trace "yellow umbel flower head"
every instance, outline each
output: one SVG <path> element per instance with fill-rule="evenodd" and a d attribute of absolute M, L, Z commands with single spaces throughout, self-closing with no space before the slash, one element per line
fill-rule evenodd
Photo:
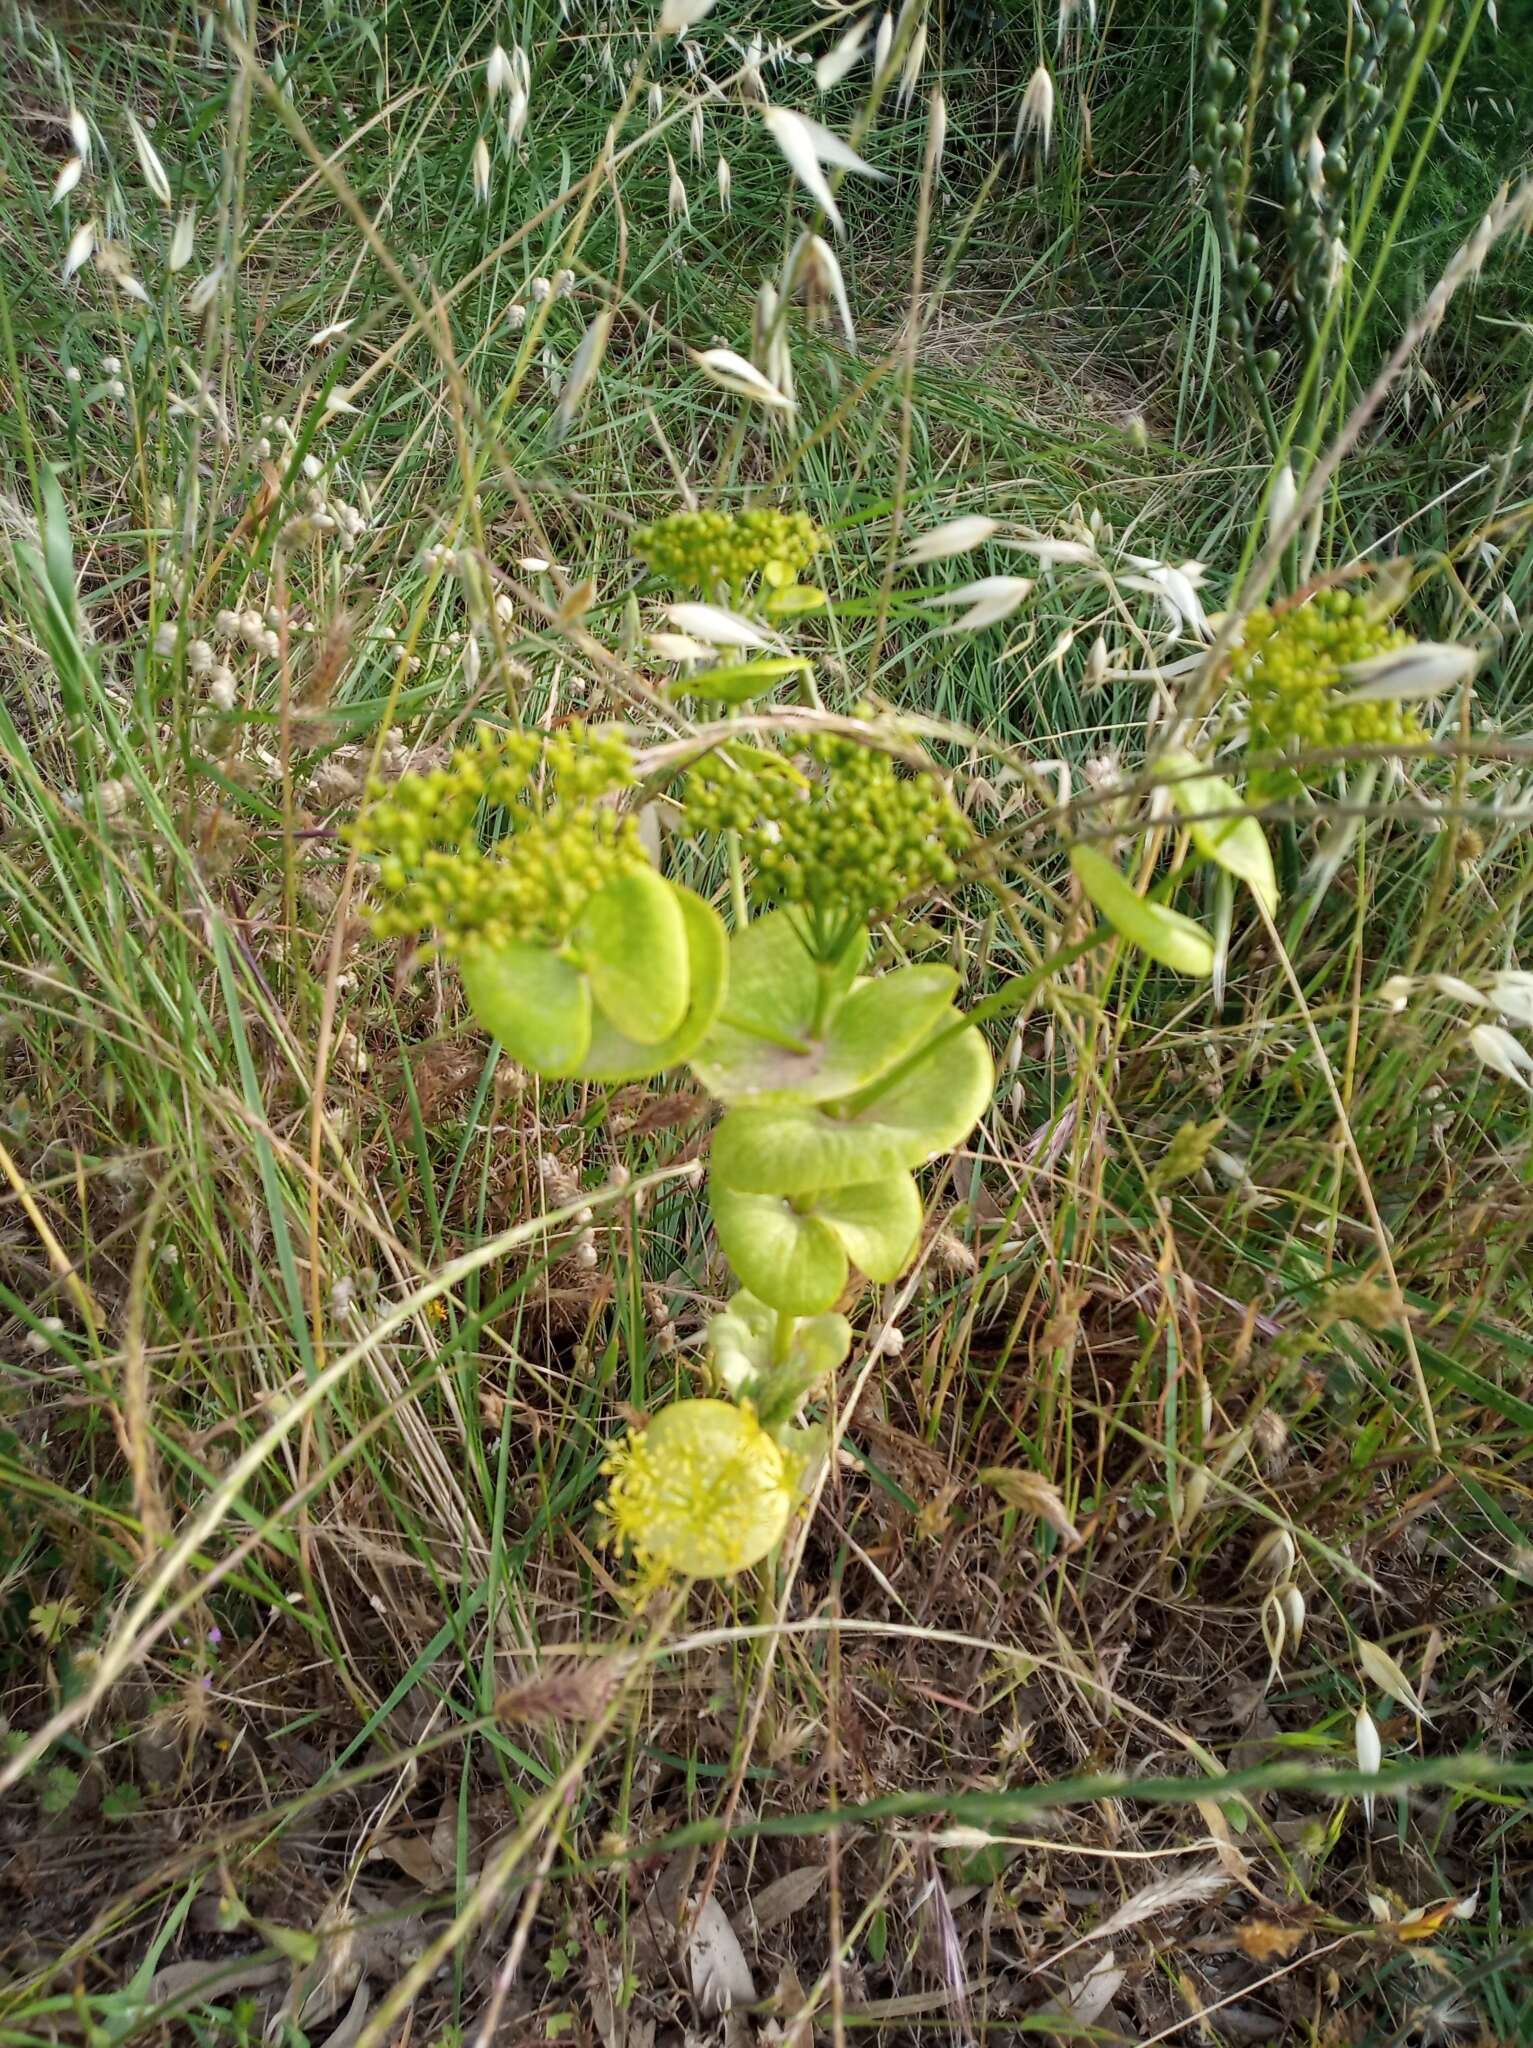
<path fill-rule="evenodd" d="M 666 1407 L 642 1430 L 628 1434 L 602 1468 L 611 1481 L 602 1511 L 613 1541 L 631 1550 L 644 1577 L 727 1578 L 762 1559 L 780 1541 L 797 1498 L 798 1464 L 745 1408 L 715 1399 L 685 1399 Z"/>
<path fill-rule="evenodd" d="M 377 882 L 382 904 L 372 923 L 383 938 L 432 935 L 441 952 L 457 956 L 519 940 L 555 946 L 563 942 L 590 896 L 613 879 L 648 865 L 633 816 L 620 814 L 607 799 L 634 782 L 632 756 L 621 734 L 594 731 L 577 720 L 556 734 L 499 730 L 486 724 L 440 768 L 369 786 L 366 805 L 345 835 L 358 852 L 378 856 Z"/>

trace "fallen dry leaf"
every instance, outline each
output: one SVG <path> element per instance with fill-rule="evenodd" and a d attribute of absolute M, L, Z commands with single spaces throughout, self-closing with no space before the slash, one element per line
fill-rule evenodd
<path fill-rule="evenodd" d="M 796 1867 L 767 1885 L 747 1903 L 735 1917 L 734 1926 L 741 1938 L 755 1940 L 809 1904 L 823 1886 L 827 1869 L 822 1863 Z"/>

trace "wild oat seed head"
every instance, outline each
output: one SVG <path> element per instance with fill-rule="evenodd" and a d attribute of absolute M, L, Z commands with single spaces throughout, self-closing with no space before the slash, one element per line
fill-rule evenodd
<path fill-rule="evenodd" d="M 717 1399 L 679 1400 L 660 1412 L 642 1431 L 629 1434 L 614 1449 L 603 1469 L 610 1483 L 601 1512 L 612 1542 L 631 1551 L 642 1577 L 729 1578 L 758 1562 L 780 1541 L 796 1503 L 798 1470 L 749 1410 Z"/>

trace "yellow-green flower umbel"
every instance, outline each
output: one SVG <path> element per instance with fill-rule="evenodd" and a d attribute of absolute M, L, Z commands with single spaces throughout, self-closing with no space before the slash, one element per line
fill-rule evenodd
<path fill-rule="evenodd" d="M 601 1511 L 613 1541 L 632 1553 L 642 1578 L 729 1578 L 759 1562 L 781 1540 L 798 1496 L 799 1462 L 766 1431 L 749 1409 L 714 1399 L 686 1399 L 666 1407 L 641 1430 L 629 1434 L 616 1446 L 603 1468 L 610 1485 Z"/>
<path fill-rule="evenodd" d="M 368 788 L 366 806 L 348 833 L 357 851 L 378 856 L 377 884 L 385 900 L 373 923 L 379 937 L 432 935 L 438 948 L 450 956 L 513 940 L 562 943 L 594 890 L 647 863 L 634 818 L 620 815 L 606 800 L 635 779 L 631 755 L 621 735 L 589 731 L 577 721 L 552 737 L 480 726 L 472 743 L 456 750 L 446 766 Z"/>
<path fill-rule="evenodd" d="M 1366 594 L 1326 589 L 1303 604 L 1277 613 L 1263 606 L 1251 614 L 1231 666 L 1231 686 L 1244 694 L 1253 754 L 1301 757 L 1305 752 L 1368 746 L 1385 752 L 1420 732 L 1413 713 L 1398 701 L 1358 700 L 1346 672 L 1352 665 L 1411 644 L 1409 634 L 1389 624 Z M 1267 763 L 1253 773 L 1249 794 L 1258 802 L 1308 779 L 1299 758 L 1291 768 Z"/>
<path fill-rule="evenodd" d="M 758 574 L 771 586 L 790 584 L 823 545 L 823 536 L 806 514 L 763 507 L 732 514 L 716 510 L 677 512 L 635 531 L 632 547 L 654 574 L 676 588 L 697 587 L 712 596 L 720 590 L 738 594 Z"/>
<path fill-rule="evenodd" d="M 378 884 L 386 900 L 374 927 L 383 936 L 431 935 L 455 959 L 475 1015 L 517 1061 L 543 1074 L 606 1081 L 633 1080 L 688 1058 L 723 1002 L 726 944 L 718 914 L 696 894 L 661 877 L 646 857 L 634 817 L 619 812 L 610 799 L 635 779 L 631 756 L 623 738 L 573 725 L 551 737 L 482 728 L 473 745 L 458 750 L 446 767 L 373 789 L 349 836 L 359 851 L 378 855 Z"/>
<path fill-rule="evenodd" d="M 768 900 L 802 907 L 812 934 L 824 927 L 830 954 L 846 942 L 845 922 L 887 915 L 900 901 L 922 889 L 957 880 L 957 856 L 972 840 L 968 824 L 934 772 L 902 770 L 886 751 L 844 737 L 819 734 L 808 743 L 808 771 L 777 753 L 738 744 L 705 757 L 687 778 L 685 805 L 688 830 L 735 830 L 754 864 L 756 887 Z"/>

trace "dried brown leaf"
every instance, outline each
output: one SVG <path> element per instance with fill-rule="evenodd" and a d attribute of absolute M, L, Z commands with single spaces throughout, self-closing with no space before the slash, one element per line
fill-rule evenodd
<path fill-rule="evenodd" d="M 734 1925 L 741 1938 L 755 1940 L 808 1905 L 823 1887 L 827 1868 L 822 1864 L 811 1864 L 791 1869 L 752 1897 L 735 1917 Z"/>

